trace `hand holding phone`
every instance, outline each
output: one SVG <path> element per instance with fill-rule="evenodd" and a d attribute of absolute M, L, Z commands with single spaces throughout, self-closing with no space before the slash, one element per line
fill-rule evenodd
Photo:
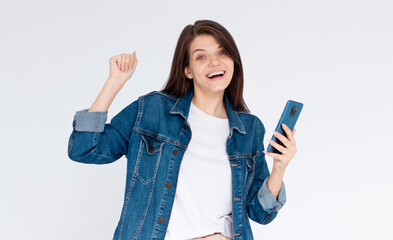
<path fill-rule="evenodd" d="M 287 125 L 290 129 L 292 132 L 302 109 L 303 107 L 303 103 L 297 102 L 296 101 L 288 100 L 280 118 L 275 130 L 276 131 L 287 137 L 287 135 L 283 128 L 282 129 L 282 124 L 283 124 Z M 282 153 L 269 144 L 267 151 L 269 152 L 281 154 Z M 277 138 L 273 135 L 271 139 L 282 146 L 285 147 L 285 145 Z"/>

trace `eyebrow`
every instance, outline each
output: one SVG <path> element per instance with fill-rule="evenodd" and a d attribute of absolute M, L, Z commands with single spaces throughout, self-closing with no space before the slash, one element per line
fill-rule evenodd
<path fill-rule="evenodd" d="M 195 49 L 192 55 L 197 51 L 206 51 L 203 49 Z M 221 48 L 223 46 L 219 45 L 217 49 Z"/>

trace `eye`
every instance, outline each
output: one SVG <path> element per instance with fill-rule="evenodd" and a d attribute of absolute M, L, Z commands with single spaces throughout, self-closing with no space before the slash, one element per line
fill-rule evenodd
<path fill-rule="evenodd" d="M 226 55 L 226 51 L 224 50 L 223 50 L 219 52 L 219 55 Z M 206 57 L 202 55 L 202 56 L 197 57 L 196 59 L 199 60 L 203 58 L 204 57 Z"/>
<path fill-rule="evenodd" d="M 196 60 L 202 59 L 200 58 L 205 56 L 200 56 L 196 58 L 198 59 Z"/>

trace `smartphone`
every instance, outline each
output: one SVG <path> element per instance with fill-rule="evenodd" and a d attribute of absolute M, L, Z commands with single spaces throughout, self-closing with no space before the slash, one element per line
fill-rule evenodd
<path fill-rule="evenodd" d="M 303 107 L 303 103 L 297 102 L 292 100 L 288 100 L 283 111 L 275 130 L 276 131 L 287 137 L 287 135 L 283 129 L 281 124 L 285 124 L 289 127 L 292 132 Z M 281 154 L 281 152 L 279 151 L 271 145 L 269 144 L 267 151 L 269 152 Z M 273 135 L 271 139 L 282 146 L 285 147 L 285 145 L 277 138 Z"/>

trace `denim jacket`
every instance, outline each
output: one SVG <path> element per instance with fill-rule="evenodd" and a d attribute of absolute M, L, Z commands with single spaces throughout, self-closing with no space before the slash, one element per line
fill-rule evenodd
<path fill-rule="evenodd" d="M 191 88 L 184 97 L 178 97 L 159 91 L 153 91 L 140 97 L 122 110 L 107 123 L 107 112 L 90 112 L 86 109 L 76 112 L 73 122 L 73 129 L 68 142 L 68 157 L 77 162 L 93 164 L 105 164 L 113 162 L 125 155 L 127 160 L 127 174 L 124 201 L 120 218 L 114 233 L 113 239 L 119 240 L 126 239 L 154 239 L 163 240 L 167 229 L 175 194 L 180 164 L 192 135 L 192 130 L 187 120 L 191 101 L 195 90 Z M 285 186 L 283 182 L 277 200 L 268 189 L 266 183 L 270 175 L 264 152 L 263 140 L 265 133 L 265 128 L 259 118 L 246 111 L 235 111 L 226 94 L 223 94 L 230 127 L 230 133 L 227 139 L 226 148 L 232 175 L 232 204 L 233 232 L 234 240 L 254 240 L 249 219 L 261 224 L 268 224 L 273 220 L 286 201 Z"/>

